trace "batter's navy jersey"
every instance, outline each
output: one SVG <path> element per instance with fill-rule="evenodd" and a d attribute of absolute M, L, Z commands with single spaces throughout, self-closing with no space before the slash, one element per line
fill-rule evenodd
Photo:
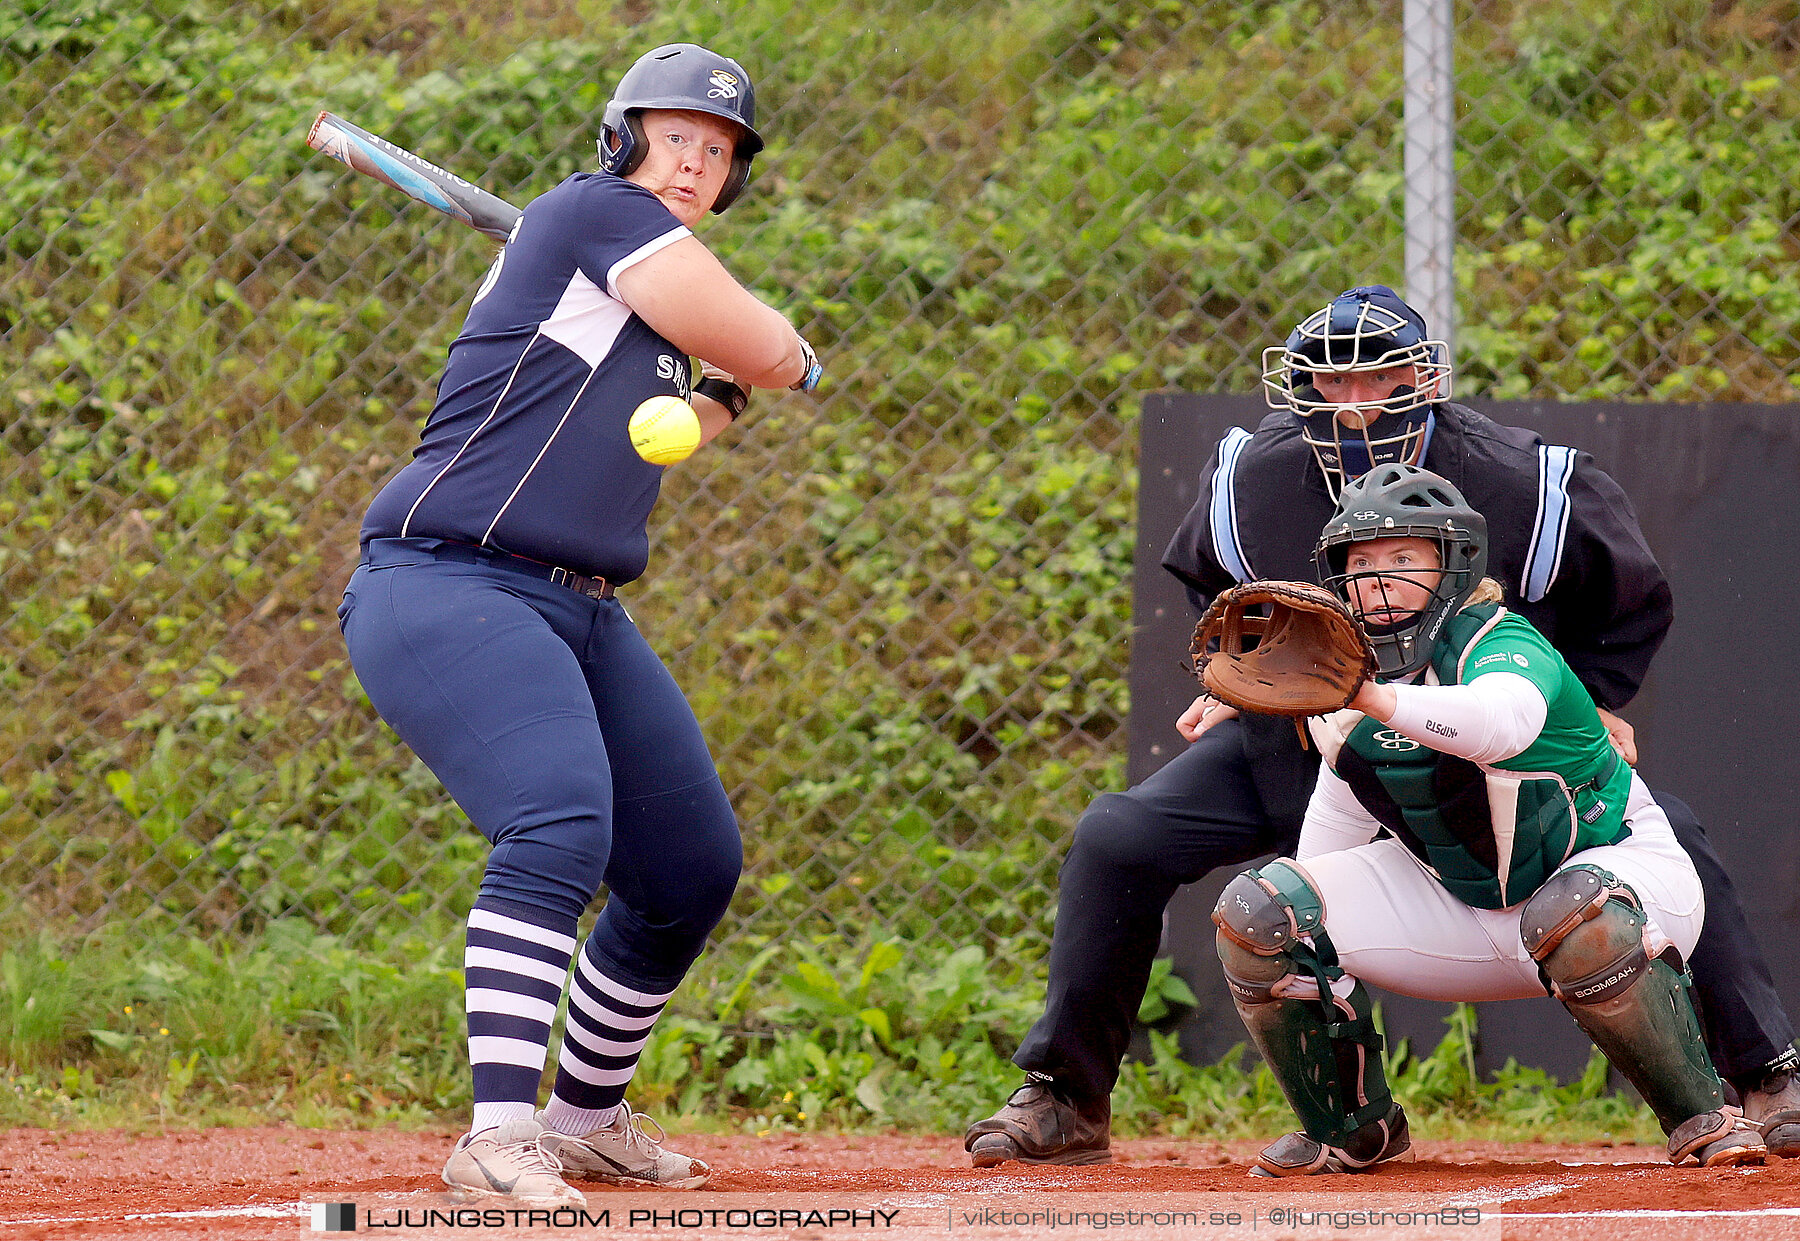
<path fill-rule="evenodd" d="M 689 396 L 689 358 L 635 315 L 617 294 L 618 274 L 690 233 L 650 191 L 609 173 L 576 174 L 526 207 L 516 232 L 486 276 L 455 342 L 414 458 L 379 493 L 366 515 L 360 538 L 431 537 L 488 546 L 622 584 L 641 576 L 648 558 L 647 522 L 664 470 L 639 458 L 628 439 L 628 419 L 640 403 L 655 395 Z"/>

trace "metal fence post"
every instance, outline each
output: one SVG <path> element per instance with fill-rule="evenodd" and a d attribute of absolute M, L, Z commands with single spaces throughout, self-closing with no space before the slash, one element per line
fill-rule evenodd
<path fill-rule="evenodd" d="M 1456 324 L 1454 271 L 1455 221 L 1453 0 L 1406 0 L 1404 12 L 1405 144 L 1405 276 L 1408 301 L 1423 314 L 1434 335 L 1448 343 L 1454 361 Z"/>

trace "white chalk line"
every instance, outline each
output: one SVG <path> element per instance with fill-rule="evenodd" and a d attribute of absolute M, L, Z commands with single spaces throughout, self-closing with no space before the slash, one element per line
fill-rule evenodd
<path fill-rule="evenodd" d="M 290 1203 L 273 1206 L 248 1206 L 181 1211 L 92 1216 L 41 1215 L 0 1220 L 0 1228 L 30 1224 L 65 1224 L 99 1222 L 139 1221 L 217 1218 L 264 1218 L 305 1217 L 310 1215 L 310 1203 Z"/>
<path fill-rule="evenodd" d="M 42 1215 L 0 1220 L 0 1228 L 26 1224 L 69 1224 L 78 1223 L 222 1218 L 309 1218 L 315 1202 L 309 1200 L 267 1205 L 244 1204 L 240 1206 L 163 1212 L 132 1212 L 116 1215 L 84 1216 Z M 419 1191 L 411 1194 L 382 1195 L 386 1197 L 412 1198 L 431 1191 Z"/>
<path fill-rule="evenodd" d="M 250 1205 L 183 1211 L 129 1213 L 122 1215 L 82 1216 L 45 1215 L 0 1219 L 0 1228 L 31 1224 L 64 1224 L 121 1221 L 147 1221 L 192 1219 L 309 1217 L 313 1204 L 305 1201 L 265 1206 Z M 1547 1212 L 1492 1212 L 1503 1220 L 1536 1221 L 1579 1219 L 1601 1220 L 1652 1219 L 1660 1220 L 1719 1219 L 1800 1218 L 1800 1206 L 1741 1209 L 1630 1209 Z M 921 1206 L 954 1199 L 954 1195 L 926 1195 L 920 1201 L 891 1197 L 883 1200 L 894 1205 Z M 1534 1197 L 1563 1187 L 1535 1187 Z M 1469 1201 L 1471 1195 L 1452 1195 Z"/>
<path fill-rule="evenodd" d="M 1503 1220 L 1606 1219 L 1701 1219 L 1705 1218 L 1744 1219 L 1779 1217 L 1800 1217 L 1800 1208 L 1771 1207 L 1739 1210 L 1715 1209 L 1631 1209 L 1534 1213 L 1498 1212 Z"/>

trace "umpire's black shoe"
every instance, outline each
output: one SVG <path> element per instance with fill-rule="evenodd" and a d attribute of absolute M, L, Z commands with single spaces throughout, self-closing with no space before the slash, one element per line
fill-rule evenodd
<path fill-rule="evenodd" d="M 1743 1117 L 1759 1129 L 1770 1155 L 1788 1158 L 1800 1157 L 1800 1064 L 1785 1063 L 1769 1072 L 1757 1086 L 1743 1093 Z"/>
<path fill-rule="evenodd" d="M 1278 1139 L 1264 1150 L 1253 1163 L 1249 1175 L 1260 1177 L 1285 1177 L 1370 1171 L 1379 1164 L 1405 1157 L 1410 1149 L 1409 1123 L 1401 1106 L 1395 1102 L 1386 1117 L 1364 1125 L 1350 1135 L 1341 1147 L 1324 1144 L 1302 1132 L 1290 1133 Z"/>
<path fill-rule="evenodd" d="M 971 1124 L 964 1138 L 975 1168 L 993 1167 L 1010 1160 L 1036 1164 L 1083 1165 L 1110 1162 L 1110 1099 L 1075 1102 L 1060 1096 L 1051 1077 L 1032 1072 L 1026 1081 L 993 1116 Z"/>

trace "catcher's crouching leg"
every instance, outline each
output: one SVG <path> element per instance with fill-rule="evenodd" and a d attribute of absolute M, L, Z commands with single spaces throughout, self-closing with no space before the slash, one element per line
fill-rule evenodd
<path fill-rule="evenodd" d="M 1599 866 L 1577 865 L 1557 873 L 1525 903 L 1521 920 L 1521 938 L 1550 988 L 1579 1025 L 1652 1108 L 1667 1134 L 1669 1159 L 1676 1164 L 1691 1156 L 1706 1167 L 1762 1162 L 1766 1152 L 1758 1130 L 1725 1104 L 1721 1083 L 1708 1058 L 1690 997 L 1687 971 L 1672 947 L 1653 959 L 1645 940 L 1646 919 L 1633 889 Z"/>
<path fill-rule="evenodd" d="M 1393 1100 L 1383 1070 L 1380 1035 L 1374 1027 L 1370 997 L 1359 981 L 1343 997 L 1332 993 L 1332 983 L 1347 978 L 1322 927 L 1323 905 L 1302 871 L 1287 862 L 1279 862 L 1239 875 L 1226 886 L 1214 911 L 1218 949 L 1236 1010 L 1304 1128 L 1270 1144 L 1253 1164 L 1252 1176 L 1290 1176 L 1363 1171 L 1407 1153 L 1411 1143 L 1404 1111 Z"/>

